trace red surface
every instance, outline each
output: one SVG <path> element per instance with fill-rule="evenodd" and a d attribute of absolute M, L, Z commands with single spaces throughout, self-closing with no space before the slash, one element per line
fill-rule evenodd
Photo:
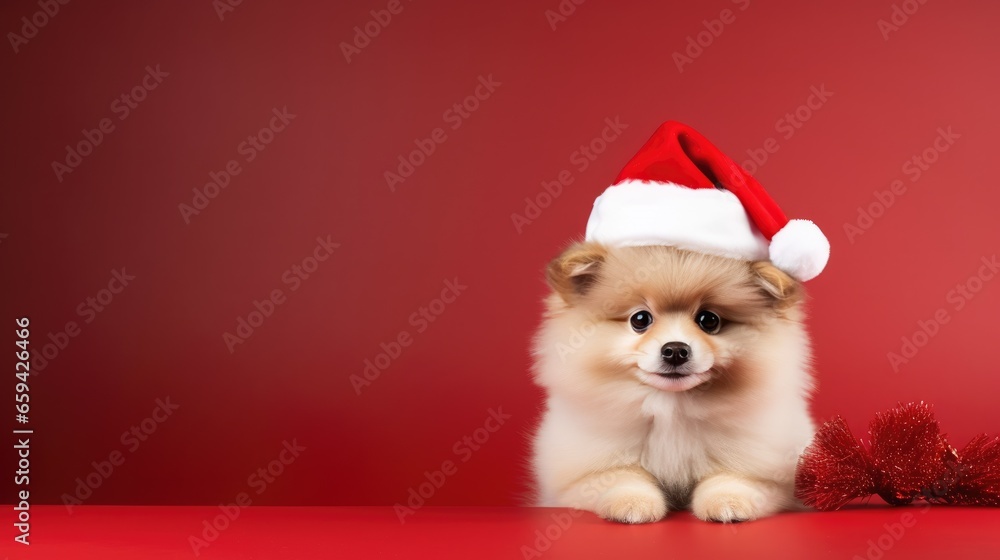
<path fill-rule="evenodd" d="M 559 1 L 409 2 L 349 63 L 340 50 L 389 0 L 329 2 L 243 2 L 220 20 L 211 2 L 69 2 L 16 53 L 4 42 L 0 54 L 4 82 L 0 206 L 0 346 L 13 342 L 11 319 L 31 316 L 34 348 L 67 343 L 32 380 L 32 501 L 58 504 L 114 452 L 125 459 L 85 500 L 86 504 L 214 504 L 231 502 L 292 438 L 307 449 L 253 500 L 254 505 L 393 505 L 450 460 L 458 468 L 428 500 L 429 505 L 515 505 L 527 490 L 526 437 L 537 418 L 542 395 L 530 383 L 528 344 L 541 312 L 542 268 L 571 238 L 582 236 L 592 202 L 661 122 L 670 118 L 690 124 L 757 177 L 788 215 L 815 220 L 831 237 L 832 257 L 825 273 L 809 285 L 818 374 L 817 418 L 843 414 L 859 433 L 873 413 L 903 401 L 929 399 L 956 446 L 980 431 L 1000 431 L 996 342 L 1000 282 L 975 276 L 998 248 L 996 166 L 1000 125 L 997 31 L 1000 3 L 982 1 L 926 2 L 885 38 L 878 27 L 901 1 L 585 2 L 552 27 L 545 12 L 559 10 Z M 60 183 L 51 165 L 107 118 L 114 128 Z M 269 317 L 231 354 L 223 337 L 276 291 L 283 290 Z M 444 139 L 393 192 L 384 175 L 427 139 Z M 180 407 L 137 447 L 128 435 L 166 396 Z M 0 2 L 0 30 L 15 32 L 39 9 L 36 0 Z M 159 66 L 168 73 L 127 116 L 115 102 Z M 121 267 L 136 278 L 98 313 L 85 311 Z M 341 245 L 300 283 L 286 282 L 326 237 Z M 359 396 L 351 384 L 385 349 L 398 356 Z M 186 224 L 178 204 L 196 204 L 193 188 L 229 183 Z M 241 144 L 270 124 L 284 127 L 251 162 Z M 511 418 L 485 442 L 466 444 L 498 406 Z M 921 331 L 917 355 L 894 371 L 888 356 Z M 13 383 L 0 383 L 0 427 L 9 434 Z M 467 287 L 451 304 L 434 303 L 454 278 Z M 912 162 L 938 139 L 944 149 L 925 169 Z M 707 47 L 690 46 L 722 20 L 731 20 Z M 11 439 L 1 440 L 0 465 L 14 465 Z M 0 491 L 11 497 L 11 472 L 4 466 Z M 272 113 L 286 107 L 296 118 L 285 126 Z M 674 52 L 694 56 L 678 70 Z M 476 109 L 460 120 L 456 102 Z M 532 217 L 515 229 L 512 213 Z M 547 203 L 543 183 L 560 196 Z M 951 145 L 939 130 L 961 135 Z"/>
<path fill-rule="evenodd" d="M 825 559 L 884 558 L 932 559 L 949 558 L 996 558 L 1000 553 L 1000 539 L 994 531 L 1000 521 L 1000 511 L 994 509 L 909 507 L 905 508 L 871 507 L 828 513 L 783 514 L 760 521 L 736 525 L 706 524 L 685 513 L 670 514 L 666 520 L 652 525 L 630 526 L 607 523 L 592 515 L 562 509 L 435 507 L 420 508 L 401 525 L 391 508 L 361 507 L 319 508 L 253 507 L 246 509 L 197 554 L 199 558 L 290 559 L 327 558 L 652 558 L 740 558 L 745 560 L 783 558 Z M 36 508 L 30 550 L 14 549 L 12 558 L 38 559 L 193 558 L 189 537 L 202 533 L 204 521 L 220 514 L 216 507 L 126 507 L 81 507 L 70 517 L 62 507 Z"/>

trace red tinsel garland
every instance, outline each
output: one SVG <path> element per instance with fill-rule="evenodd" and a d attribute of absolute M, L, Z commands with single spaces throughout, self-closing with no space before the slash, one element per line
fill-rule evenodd
<path fill-rule="evenodd" d="M 822 510 L 835 510 L 854 499 L 877 494 L 890 504 L 905 505 L 916 499 L 938 504 L 1000 506 L 1000 437 L 976 436 L 960 451 L 952 447 L 941 432 L 930 405 L 922 402 L 906 404 L 876 415 L 869 427 L 870 445 L 866 448 L 851 432 L 846 422 L 839 416 L 824 424 L 817 432 L 812 443 L 800 457 L 796 476 L 795 495 L 807 505 Z"/>

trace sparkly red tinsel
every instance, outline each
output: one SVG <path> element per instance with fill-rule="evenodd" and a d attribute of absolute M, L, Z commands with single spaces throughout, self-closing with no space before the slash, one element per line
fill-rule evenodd
<path fill-rule="evenodd" d="M 903 505 L 919 499 L 938 504 L 1000 506 L 1000 437 L 976 436 L 960 451 L 951 446 L 941 432 L 930 405 L 921 402 L 906 404 L 876 415 L 869 427 L 870 443 L 868 447 L 854 437 L 845 421 L 839 416 L 826 423 L 818 430 L 812 443 L 800 457 L 796 476 L 795 495 L 807 505 L 823 510 L 835 510 L 852 500 L 877 494 L 890 504 Z"/>

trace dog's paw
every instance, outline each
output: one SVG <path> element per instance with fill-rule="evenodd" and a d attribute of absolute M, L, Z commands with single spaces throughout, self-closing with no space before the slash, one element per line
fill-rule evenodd
<path fill-rule="evenodd" d="M 597 506 L 596 513 L 604 519 L 621 523 L 637 524 L 654 522 L 662 519 L 667 514 L 667 503 L 662 491 L 657 487 L 651 484 L 630 484 L 609 489 L 601 498 Z"/>
<path fill-rule="evenodd" d="M 773 513 L 773 508 L 769 506 L 769 500 L 765 491 L 753 483 L 734 477 L 721 476 L 711 478 L 703 482 L 696 488 L 692 497 L 691 507 L 695 516 L 702 520 L 728 523 L 750 521 Z"/>

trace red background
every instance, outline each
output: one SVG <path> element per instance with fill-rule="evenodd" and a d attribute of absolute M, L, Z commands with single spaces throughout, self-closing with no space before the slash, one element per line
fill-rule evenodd
<path fill-rule="evenodd" d="M 26 44 L 1 54 L 6 87 L 0 219 L 4 322 L 28 314 L 35 351 L 77 315 L 75 307 L 107 285 L 111 270 L 123 267 L 137 278 L 32 380 L 32 495 L 36 503 L 56 503 L 114 449 L 126 459 L 85 502 L 89 504 L 218 504 L 247 489 L 247 476 L 277 457 L 285 439 L 307 448 L 254 504 L 393 505 L 446 460 L 462 461 L 453 444 L 483 425 L 492 407 L 512 417 L 427 501 L 434 505 L 519 503 L 527 487 L 527 444 L 543 396 L 530 382 L 528 344 L 541 310 L 542 268 L 570 239 L 581 236 L 591 203 L 663 119 L 689 123 L 739 161 L 774 137 L 779 148 L 755 174 L 790 216 L 815 219 L 834 247 L 828 270 L 809 285 L 819 387 L 813 410 L 819 420 L 840 412 L 860 431 L 874 412 L 914 398 L 933 401 L 943 426 L 959 445 L 978 431 L 998 431 L 995 317 L 1000 289 L 990 281 L 958 312 L 946 297 L 997 250 L 996 130 L 997 5 L 987 2 L 928 2 L 885 39 L 876 22 L 892 17 L 893 2 L 773 2 L 631 3 L 585 2 L 552 29 L 545 12 L 559 7 L 552 2 L 410 2 L 348 63 L 341 49 L 387 2 L 243 3 L 220 19 L 210 3 L 67 4 Z M 285 105 L 296 118 L 188 225 L 177 208 L 238 154 L 238 145 Z M 232 355 L 221 337 L 276 287 L 288 298 Z M 60 183 L 50 165 L 107 116 L 116 129 Z M 439 126 L 448 138 L 392 193 L 382 175 Z M 886 357 L 941 308 L 951 317 L 911 360 L 894 371 Z M 413 342 L 358 396 L 349 380 L 405 329 Z M 341 245 L 294 293 L 281 283 L 282 272 L 311 254 L 319 235 Z M 170 75 L 122 122 L 108 107 L 157 64 Z M 565 169 L 574 181 L 519 234 L 510 218 Z M 120 435 L 151 414 L 155 399 L 168 397 L 181 407 L 131 454 Z M 843 229 L 898 178 L 908 189 L 852 243 Z M 671 58 L 726 8 L 736 16 L 682 72 Z M 469 286 L 422 334 L 408 317 L 439 295 L 446 278 Z M 581 172 L 569 158 L 616 116 L 629 127 Z M 453 131 L 442 112 L 475 92 L 478 76 L 491 76 L 502 85 Z M 940 126 L 961 136 L 914 182 L 901 167 L 932 144 Z M 789 139 L 775 127 L 808 100 L 813 85 L 834 93 Z M 17 31 L 38 5 L 21 0 L 0 6 L 3 31 Z M 13 401 L 10 377 L 0 397 Z"/>

